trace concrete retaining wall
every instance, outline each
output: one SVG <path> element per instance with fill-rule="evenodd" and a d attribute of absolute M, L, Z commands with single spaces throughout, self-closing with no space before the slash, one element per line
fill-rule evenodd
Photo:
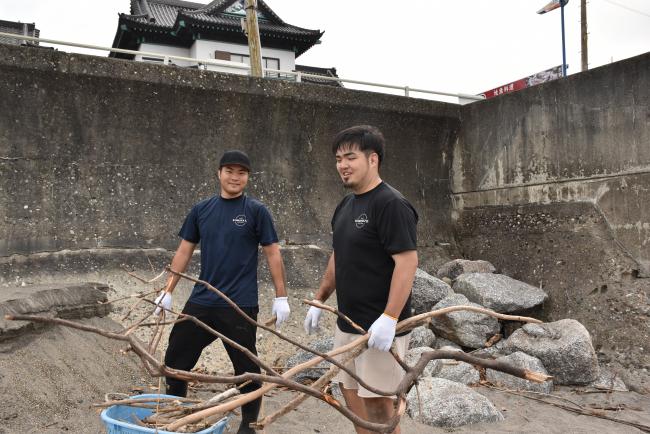
<path fill-rule="evenodd" d="M 320 86 L 267 80 L 55 52 L 40 49 L 0 46 L 0 203 L 0 256 L 70 249 L 107 248 L 176 248 L 178 229 L 192 204 L 215 193 L 217 160 L 225 149 L 240 148 L 250 153 L 254 167 L 249 192 L 267 203 L 277 222 L 280 237 L 288 244 L 330 244 L 329 224 L 333 210 L 345 192 L 336 173 L 330 146 L 331 137 L 343 127 L 366 122 L 384 130 L 388 148 L 382 176 L 413 202 L 420 214 L 419 241 L 422 246 L 432 246 L 438 241 L 448 242 L 451 236 L 450 203 L 448 192 L 449 155 L 459 127 L 459 111 L 455 105 Z"/>
<path fill-rule="evenodd" d="M 650 343 L 649 281 L 636 278 L 650 275 L 650 54 L 641 56 L 501 97 L 463 107 L 461 131 L 454 149 L 451 182 L 454 205 L 453 218 L 461 251 L 466 257 L 490 260 L 506 274 L 545 288 L 552 295 L 544 311 L 553 319 L 569 317 L 583 321 L 603 348 L 625 348 L 630 359 L 642 364 L 650 364 L 646 349 Z"/>

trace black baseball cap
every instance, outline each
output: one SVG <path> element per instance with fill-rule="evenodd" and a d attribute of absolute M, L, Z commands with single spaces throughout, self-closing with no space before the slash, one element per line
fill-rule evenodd
<path fill-rule="evenodd" d="M 221 158 L 219 165 L 219 169 L 227 165 L 238 165 L 242 166 L 250 172 L 251 170 L 251 165 L 250 160 L 246 153 L 238 150 L 233 150 L 229 151 L 226 151 Z"/>

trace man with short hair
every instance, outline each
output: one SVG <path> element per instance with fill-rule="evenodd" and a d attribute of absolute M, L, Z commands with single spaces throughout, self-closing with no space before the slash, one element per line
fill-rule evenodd
<path fill-rule="evenodd" d="M 197 244 L 201 243 L 201 265 L 200 280 L 206 281 L 226 295 L 252 319 L 257 320 L 258 309 L 258 288 L 257 281 L 258 245 L 262 244 L 276 292 L 272 312 L 276 317 L 276 327 L 288 319 L 290 311 L 285 286 L 285 273 L 278 243 L 278 239 L 270 213 L 262 203 L 244 194 L 251 168 L 250 160 L 244 152 L 235 150 L 225 152 L 220 161 L 218 173 L 220 193 L 195 205 L 187 216 L 179 234 L 182 239 L 171 264 L 171 270 L 185 272 Z M 203 285 L 196 283 L 182 313 L 194 316 L 212 328 L 256 354 L 256 327 L 248 322 L 218 295 Z M 169 367 L 189 371 L 195 366 L 203 349 L 215 340 L 215 336 L 190 321 L 176 323 L 171 332 L 164 363 Z M 242 352 L 228 345 L 224 345 L 237 376 L 246 372 L 260 373 L 260 368 Z M 242 420 L 238 433 L 255 433 L 248 425 L 257 420 L 261 404 L 260 398 L 242 406 Z M 156 314 L 171 307 L 172 294 L 180 276 L 170 275 L 166 287 L 156 299 L 157 308 Z M 185 397 L 187 393 L 187 381 L 167 377 L 167 394 Z M 260 388 L 260 384 L 253 382 L 240 388 L 243 394 Z"/>
<path fill-rule="evenodd" d="M 402 333 L 395 337 L 397 322 L 411 316 L 410 293 L 418 263 L 416 234 L 417 212 L 401 193 L 380 179 L 379 171 L 384 155 L 384 138 L 378 128 L 364 125 L 349 128 L 338 133 L 333 144 L 337 170 L 345 186 L 353 191 L 338 204 L 332 219 L 333 251 L 319 289 L 314 300 L 323 303 L 336 290 L 338 310 L 370 333 L 367 350 L 355 359 L 348 367 L 373 388 L 388 392 L 394 391 L 404 376 L 403 370 L 388 351 L 394 343 L 397 355 L 404 357 L 408 344 L 409 334 Z M 347 373 L 341 372 L 333 381 L 339 382 L 347 405 L 355 414 L 370 422 L 385 423 L 394 415 L 394 398 L 378 395 L 362 387 Z M 335 332 L 334 347 L 340 347 L 358 338 L 360 333 L 339 317 Z M 304 322 L 306 333 L 317 330 L 321 309 L 311 306 Z M 368 433 L 365 429 L 355 426 L 357 433 Z M 400 433 L 399 425 L 394 432 Z"/>

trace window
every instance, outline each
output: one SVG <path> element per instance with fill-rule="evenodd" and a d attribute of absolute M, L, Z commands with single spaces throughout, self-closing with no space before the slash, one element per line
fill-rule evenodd
<path fill-rule="evenodd" d="M 250 56 L 242 54 L 240 54 L 230 53 L 230 60 L 234 62 L 245 63 L 243 64 L 250 65 Z"/>
<path fill-rule="evenodd" d="M 214 59 L 217 60 L 223 60 L 230 61 L 231 59 L 231 54 L 228 52 L 216 50 L 214 53 Z"/>
<path fill-rule="evenodd" d="M 151 57 L 147 57 L 143 56 L 142 59 L 142 61 L 147 62 L 157 63 L 161 63 L 165 60 L 161 58 Z"/>
<path fill-rule="evenodd" d="M 275 58 L 263 58 L 263 62 L 262 62 L 265 69 L 281 70 L 280 69 L 280 63 L 279 59 Z M 264 74 L 268 77 L 280 78 L 279 77 L 279 73 L 273 72 L 267 72 Z"/>
<path fill-rule="evenodd" d="M 269 69 L 280 70 L 280 63 L 279 59 L 275 58 L 263 58 L 263 64 L 265 68 Z"/>
<path fill-rule="evenodd" d="M 263 57 L 262 61 L 264 69 L 265 68 L 279 70 L 280 68 L 280 60 L 277 58 Z M 229 55 L 229 60 L 235 62 L 244 63 L 250 66 L 250 56 L 245 54 L 225 53 Z M 215 57 L 216 59 L 216 52 Z"/>
<path fill-rule="evenodd" d="M 262 62 L 263 68 L 267 69 L 280 70 L 280 59 L 278 58 L 263 57 Z M 243 63 L 250 66 L 250 56 L 245 54 L 229 53 L 231 61 L 236 62 Z M 281 74 L 274 72 L 266 72 L 266 77 L 270 77 L 279 78 Z"/>

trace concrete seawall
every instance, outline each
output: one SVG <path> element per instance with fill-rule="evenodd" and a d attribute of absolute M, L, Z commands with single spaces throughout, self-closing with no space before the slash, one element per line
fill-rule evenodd
<path fill-rule="evenodd" d="M 599 347 L 617 350 L 626 348 L 628 358 L 650 367 L 647 348 L 650 343 L 650 280 L 637 277 L 650 277 L 650 53 L 498 98 L 463 107 L 459 139 L 454 148 L 451 181 L 456 239 L 463 255 L 490 260 L 506 274 L 545 288 L 551 296 L 544 310 L 551 319 L 574 317 L 587 325 Z"/>
<path fill-rule="evenodd" d="M 650 276 L 650 121 L 650 54 L 634 58 L 492 100 L 463 107 L 461 133 L 454 154 L 452 184 L 456 209 L 463 209 L 490 206 L 516 206 L 534 203 L 549 204 L 591 203 L 607 224 L 607 229 L 635 263 L 639 273 Z"/>
<path fill-rule="evenodd" d="M 249 192 L 267 203 L 277 222 L 280 237 L 288 243 L 329 245 L 329 224 L 333 210 L 345 193 L 336 174 L 330 147 L 331 138 L 341 128 L 361 123 L 375 124 L 385 131 L 388 144 L 383 177 L 413 201 L 421 216 L 419 239 L 421 246 L 432 246 L 438 241 L 451 241 L 450 199 L 447 194 L 451 147 L 460 123 L 458 106 L 328 87 L 268 80 L 62 53 L 0 46 L 0 168 L 1 190 L 0 256 L 58 250 L 115 247 L 140 248 L 175 248 L 177 241 L 176 233 L 192 204 L 215 193 L 217 160 L 225 149 L 239 148 L 248 152 L 254 165 Z"/>

